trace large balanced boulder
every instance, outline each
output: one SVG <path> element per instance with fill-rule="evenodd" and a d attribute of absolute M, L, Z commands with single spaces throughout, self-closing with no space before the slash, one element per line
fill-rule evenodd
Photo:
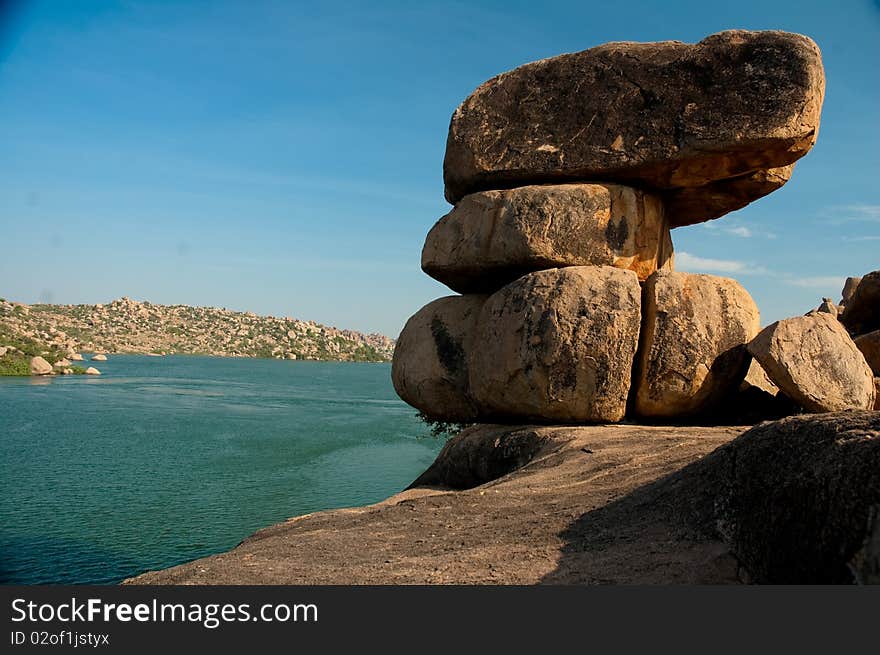
<path fill-rule="evenodd" d="M 637 275 L 631 271 L 605 266 L 577 266 L 530 273 L 511 283 L 489 297 L 481 311 L 469 363 L 471 394 L 491 416 L 503 418 L 527 418 L 539 421 L 590 422 L 613 422 L 623 418 L 631 379 L 631 369 L 638 343 L 640 324 L 640 288 Z"/>
<path fill-rule="evenodd" d="M 402 399 L 429 417 L 437 420 L 469 422 L 477 418 L 478 412 L 469 392 L 468 354 L 472 347 L 477 318 L 487 296 L 468 295 L 444 297 L 429 303 L 408 320 L 396 343 L 392 366 L 392 380 L 395 390 Z"/>
<path fill-rule="evenodd" d="M 53 369 L 52 365 L 41 356 L 36 356 L 31 358 L 30 363 L 30 371 L 31 375 L 48 375 L 52 373 Z"/>
<path fill-rule="evenodd" d="M 772 324 L 764 329 L 748 346 L 750 353 L 757 359 L 772 381 L 789 397 L 809 412 L 829 412 L 848 409 L 872 409 L 875 401 L 874 376 L 864 357 L 839 321 L 830 314 L 817 312 L 806 316 L 787 319 Z"/>
<path fill-rule="evenodd" d="M 592 184 L 526 186 L 508 190 L 479 192 L 466 196 L 429 231 L 422 254 L 422 268 L 426 273 L 460 293 L 493 292 L 524 274 L 533 271 L 573 265 L 607 265 L 632 270 L 643 280 L 656 270 L 671 264 L 672 246 L 661 203 L 658 197 L 624 186 Z"/>
<path fill-rule="evenodd" d="M 880 414 L 873 412 L 849 412 L 835 415 L 793 417 L 755 427 L 693 466 L 693 473 L 713 482 L 713 488 L 704 487 L 705 505 L 714 516 L 714 529 L 728 545 L 753 582 L 779 584 L 880 583 Z"/>
<path fill-rule="evenodd" d="M 816 140 L 824 91 L 824 74 L 818 46 L 806 36 L 776 31 L 727 31 L 707 37 L 702 42 L 610 43 L 584 51 L 533 62 L 493 78 L 476 89 L 452 115 L 443 170 L 447 199 L 453 203 L 472 192 L 538 183 L 607 180 L 664 190 L 706 187 L 706 213 L 679 223 L 670 215 L 671 226 L 715 218 L 766 193 L 767 182 L 748 178 L 757 172 L 787 167 L 808 152 Z M 771 190 L 788 178 L 788 170 L 765 174 Z M 723 193 L 711 185 L 727 179 Z M 695 207 L 700 197 L 692 195 L 687 203 Z M 729 203 L 717 202 L 724 193 L 731 198 Z"/>
<path fill-rule="evenodd" d="M 880 269 L 863 276 L 847 301 L 841 320 L 850 332 L 855 335 L 861 335 L 880 328 Z"/>
<path fill-rule="evenodd" d="M 855 338 L 854 342 L 857 347 L 862 353 L 866 361 L 876 376 L 880 376 L 880 330 L 876 330 Z"/>
<path fill-rule="evenodd" d="M 697 414 L 711 408 L 737 390 L 749 369 L 750 358 L 744 346 L 758 333 L 760 325 L 758 309 L 748 292 L 733 279 L 681 272 L 661 271 L 651 276 L 644 287 L 642 341 L 636 375 L 636 412 L 645 417 L 673 417 Z"/>

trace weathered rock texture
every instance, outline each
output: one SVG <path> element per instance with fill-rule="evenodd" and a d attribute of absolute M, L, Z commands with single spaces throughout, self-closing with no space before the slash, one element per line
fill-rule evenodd
<path fill-rule="evenodd" d="M 715 479 L 718 487 L 705 497 L 713 507 L 715 531 L 728 545 L 754 582 L 780 584 L 815 583 L 880 583 L 880 543 L 876 538 L 880 529 L 880 414 L 873 412 L 856 412 L 818 417 L 795 417 L 757 426 L 693 467 L 707 479 Z"/>
<path fill-rule="evenodd" d="M 528 418 L 540 421 L 593 422 L 621 420 L 625 413 L 633 360 L 637 349 L 640 318 L 640 288 L 636 273 L 611 267 L 579 266 L 542 271 L 525 275 L 489 297 L 480 314 L 474 346 L 469 357 L 470 386 L 473 397 L 491 416 Z"/>
<path fill-rule="evenodd" d="M 468 422 L 477 418 L 478 411 L 469 391 L 468 355 L 472 348 L 477 319 L 487 296 L 470 295 L 444 297 L 430 303 L 409 319 L 399 337 L 394 353 L 392 367 L 392 382 L 397 393 L 406 402 L 433 418 L 441 420 Z"/>
<path fill-rule="evenodd" d="M 635 408 L 637 413 L 645 417 L 673 417 L 694 414 L 710 409 L 737 389 L 747 373 L 750 358 L 744 346 L 758 333 L 760 324 L 758 309 L 747 291 L 733 279 L 680 272 L 658 272 L 650 277 L 645 285 L 643 297 L 643 324 L 639 361 L 637 366 Z"/>
<path fill-rule="evenodd" d="M 841 319 L 844 324 L 853 335 L 861 335 L 874 330 L 880 329 L 880 270 L 869 273 L 862 277 L 846 304 Z"/>
<path fill-rule="evenodd" d="M 748 345 L 749 351 L 759 362 L 770 378 L 782 391 L 805 409 L 812 412 L 828 412 L 849 409 L 870 409 L 874 406 L 875 394 L 872 372 L 861 353 L 838 320 L 826 313 L 815 313 L 810 315 L 782 320 L 767 327 Z"/>
<path fill-rule="evenodd" d="M 418 483 L 432 486 L 414 488 L 372 506 L 307 514 L 258 532 L 231 551 L 128 580 L 132 584 L 483 584 L 734 583 L 745 581 L 779 583 L 880 582 L 880 510 L 880 414 L 848 412 L 834 415 L 799 417 L 759 426 L 738 437 L 742 428 L 651 427 L 628 425 L 571 427 L 481 426 L 454 437 Z"/>
<path fill-rule="evenodd" d="M 854 342 L 857 347 L 862 353 L 866 361 L 876 376 L 880 376 L 880 329 L 855 338 Z"/>
<path fill-rule="evenodd" d="M 567 184 L 517 187 L 509 190 L 480 192 L 466 196 L 434 226 L 428 235 L 422 254 L 422 270 L 460 293 L 493 292 L 527 272 L 574 265 L 606 265 L 633 270 L 642 281 L 659 268 L 671 266 L 672 245 L 659 198 L 621 185 Z"/>
<path fill-rule="evenodd" d="M 682 206 L 698 207 L 697 213 L 682 211 L 682 223 L 670 214 L 671 226 L 713 218 L 735 209 L 777 187 L 791 171 L 758 172 L 787 167 L 809 151 L 817 136 L 824 89 L 824 74 L 818 47 L 808 37 L 782 32 L 729 31 L 713 35 L 694 45 L 677 42 L 643 43 L 610 43 L 587 50 L 530 63 L 491 79 L 474 91 L 452 115 L 443 170 L 448 200 L 453 203 L 472 192 L 546 182 L 611 180 L 655 189 L 706 188 L 706 212 L 700 215 L 698 195 L 681 200 Z M 715 184 L 726 181 L 721 192 Z"/>

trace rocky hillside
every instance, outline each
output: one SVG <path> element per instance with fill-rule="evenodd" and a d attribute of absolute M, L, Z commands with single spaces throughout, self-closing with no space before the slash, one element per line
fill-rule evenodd
<path fill-rule="evenodd" d="M 29 305 L 0 300 L 0 340 L 33 340 L 45 344 L 46 349 L 71 354 L 75 352 L 177 353 L 243 357 L 345 361 L 389 361 L 394 347 L 394 340 L 378 334 L 365 334 L 287 317 L 259 316 L 251 312 L 238 312 L 222 308 L 194 307 L 183 305 L 162 305 L 136 301 L 124 297 L 106 304 L 86 305 Z"/>

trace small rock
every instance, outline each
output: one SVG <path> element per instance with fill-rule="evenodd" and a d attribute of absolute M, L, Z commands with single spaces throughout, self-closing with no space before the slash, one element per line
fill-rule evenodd
<path fill-rule="evenodd" d="M 93 367 L 88 367 L 85 372 L 85 374 L 92 375 L 101 375 L 101 372 L 97 369 Z"/>
<path fill-rule="evenodd" d="M 66 368 L 71 366 L 71 362 L 66 359 L 62 359 L 55 362 L 54 367 L 57 368 Z"/>
<path fill-rule="evenodd" d="M 830 314 L 836 318 L 838 315 L 838 307 L 834 304 L 830 298 L 823 298 L 822 302 L 816 311 L 820 313 L 826 313 Z"/>
<path fill-rule="evenodd" d="M 753 387 L 761 390 L 773 396 L 779 393 L 779 388 L 770 379 L 760 364 L 756 359 L 752 358 L 750 365 L 740 389 L 744 390 L 749 387 Z"/>
<path fill-rule="evenodd" d="M 96 354 L 91 357 L 92 362 L 93 361 L 107 361 L 107 359 L 106 355 L 102 354 Z"/>
<path fill-rule="evenodd" d="M 4 346 L 0 346 L 0 357 L 5 356 L 8 350 L 8 348 Z"/>
<path fill-rule="evenodd" d="M 78 353 L 74 353 L 69 356 L 70 361 L 83 361 L 83 358 L 84 359 L 82 355 Z"/>

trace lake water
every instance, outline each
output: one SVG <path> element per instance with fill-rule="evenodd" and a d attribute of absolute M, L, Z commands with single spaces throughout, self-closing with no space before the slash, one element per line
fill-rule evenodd
<path fill-rule="evenodd" d="M 159 358 L 119 355 L 97 364 L 102 377 L 0 378 L 0 582 L 7 584 L 68 583 L 111 583 L 147 570 L 162 568 L 232 548 L 255 530 L 300 514 L 325 509 L 374 503 L 402 489 L 430 464 L 442 445 L 392 391 L 389 364 L 330 363 L 178 356 Z"/>

